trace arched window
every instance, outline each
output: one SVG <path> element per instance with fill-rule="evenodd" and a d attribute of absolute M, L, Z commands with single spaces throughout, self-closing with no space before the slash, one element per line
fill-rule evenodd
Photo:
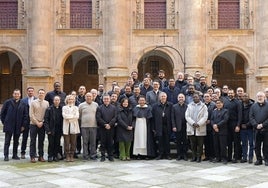
<path fill-rule="evenodd" d="M 70 27 L 73 28 L 92 28 L 92 0 L 71 0 L 70 3 Z"/>
<path fill-rule="evenodd" d="M 16 0 L 0 0 L 0 28 L 9 29 L 17 29 L 18 21 L 18 1 Z"/>
<path fill-rule="evenodd" d="M 144 28 L 166 28 L 166 13 L 167 15 L 166 6 L 166 0 L 144 0 Z"/>
<path fill-rule="evenodd" d="M 240 0 L 218 0 L 218 28 L 221 29 L 239 29 L 240 27 Z"/>

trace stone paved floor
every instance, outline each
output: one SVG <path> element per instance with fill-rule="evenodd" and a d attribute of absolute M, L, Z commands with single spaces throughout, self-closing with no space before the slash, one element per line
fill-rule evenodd
<path fill-rule="evenodd" d="M 67 163 L 63 161 L 50 163 L 46 162 L 44 163 L 38 162 L 32 165 L 29 161 L 29 156 L 26 160 L 15 161 L 11 159 L 8 163 L 3 161 L 3 148 L 4 138 L 3 133 L 0 133 L 0 187 L 36 187 L 40 188 L 61 187 L 77 187 L 81 188 L 86 187 L 94 188 L 95 187 L 136 188 L 143 187 L 158 188 L 165 187 L 169 188 L 186 187 L 232 187 L 237 188 L 241 187 L 262 188 L 260 187 L 268 188 L 268 167 L 264 166 L 255 166 L 252 164 L 215 164 L 208 162 L 195 163 L 183 161 L 169 160 L 162 160 L 158 161 L 154 160 L 147 160 L 125 162 L 117 160 L 113 162 L 106 161 L 102 163 L 98 161 L 96 162 L 91 161 L 83 162 L 80 158 L 73 163 Z M 2 131 L 2 125 L 0 128 Z"/>

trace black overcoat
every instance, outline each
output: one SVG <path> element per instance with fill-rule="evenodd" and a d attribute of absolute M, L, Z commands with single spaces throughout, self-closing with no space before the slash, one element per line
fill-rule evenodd
<path fill-rule="evenodd" d="M 162 136 L 163 130 L 163 126 L 168 126 L 167 127 L 168 135 L 172 134 L 171 133 L 172 121 L 171 115 L 172 117 L 172 110 L 173 104 L 169 102 L 166 102 L 166 104 L 162 104 L 159 102 L 155 104 L 154 104 L 152 108 L 152 113 L 153 117 L 152 119 L 153 129 L 155 132 L 155 136 Z M 163 121 L 163 117 L 162 116 L 164 112 L 166 119 L 166 124 L 164 125 Z"/>
<path fill-rule="evenodd" d="M 13 98 L 5 101 L 1 110 L 1 120 L 3 124 L 3 131 L 6 132 L 19 135 L 21 132 L 21 127 L 23 127 L 27 126 L 28 120 L 28 109 L 27 105 L 20 100 L 17 108 L 16 109 L 15 101 Z"/>
<path fill-rule="evenodd" d="M 186 132 L 186 124 L 185 113 L 187 109 L 187 105 L 186 103 L 180 104 L 178 103 L 173 105 L 172 118 L 172 128 L 176 128 L 178 133 L 180 131 L 182 130 L 185 130 Z"/>
<path fill-rule="evenodd" d="M 116 131 L 117 139 L 118 142 L 129 142 L 133 141 L 133 130 L 127 130 L 128 126 L 133 126 L 133 118 L 132 109 L 130 108 L 125 108 L 119 107 L 118 110 L 117 123 L 117 127 Z"/>

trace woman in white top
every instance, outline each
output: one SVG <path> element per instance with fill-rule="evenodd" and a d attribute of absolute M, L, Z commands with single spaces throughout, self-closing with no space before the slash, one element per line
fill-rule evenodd
<path fill-rule="evenodd" d="M 80 131 L 78 122 L 79 116 L 79 111 L 77 106 L 75 106 L 75 97 L 72 95 L 68 95 L 65 100 L 66 105 L 62 107 L 63 123 L 63 128 L 64 144 L 64 148 L 67 162 L 73 162 L 74 160 L 74 158 L 73 158 L 76 146 L 76 135 L 81 132 Z"/>

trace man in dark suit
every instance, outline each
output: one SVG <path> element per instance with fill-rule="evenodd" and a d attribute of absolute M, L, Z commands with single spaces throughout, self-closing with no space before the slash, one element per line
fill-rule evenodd
<path fill-rule="evenodd" d="M 5 101 L 1 110 L 1 120 L 3 124 L 3 130 L 5 133 L 4 154 L 4 161 L 9 161 L 9 148 L 11 139 L 13 136 L 13 154 L 12 159 L 17 160 L 21 159 L 17 156 L 18 145 L 19 143 L 19 138 L 21 133 L 24 129 L 25 125 L 27 125 L 29 119 L 27 105 L 20 100 L 21 94 L 20 90 L 16 88 L 13 92 L 13 98 L 9 99 Z"/>
<path fill-rule="evenodd" d="M 22 131 L 22 136 L 21 153 L 21 159 L 25 159 L 26 150 L 28 137 L 29 135 L 29 131 L 30 119 L 28 115 L 28 123 L 25 126 L 25 128 L 23 132 Z M 24 98 L 20 101 L 26 104 L 27 106 L 28 113 L 29 115 L 29 109 L 30 105 L 33 100 L 37 99 L 34 95 L 34 88 L 32 87 L 28 87 L 27 90 L 27 97 Z"/>
<path fill-rule="evenodd" d="M 187 108 L 187 104 L 185 102 L 185 98 L 184 94 L 180 93 L 178 96 L 178 103 L 174 105 L 173 104 L 172 119 L 172 131 L 176 133 L 177 153 L 177 159 L 175 160 L 179 160 L 183 159 L 187 161 L 188 160 L 187 155 L 187 147 L 188 145 L 186 131 L 186 124 L 185 113 Z"/>

